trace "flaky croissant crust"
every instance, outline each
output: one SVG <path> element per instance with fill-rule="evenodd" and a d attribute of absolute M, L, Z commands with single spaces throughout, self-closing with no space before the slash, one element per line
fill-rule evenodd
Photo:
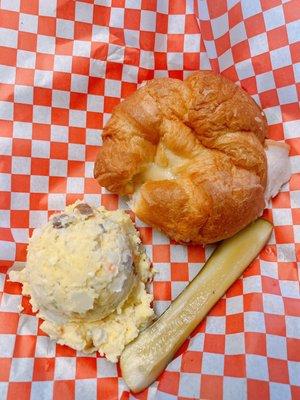
<path fill-rule="evenodd" d="M 99 151 L 95 165 L 94 174 L 100 185 L 115 193 L 122 195 L 132 195 L 132 208 L 140 219 L 165 233 L 177 242 L 212 243 L 231 236 L 258 217 L 264 208 L 264 193 L 266 185 L 267 168 L 265 152 L 263 146 L 267 129 L 266 119 L 263 112 L 247 93 L 226 78 L 208 71 L 202 71 L 194 74 L 183 81 L 169 78 L 161 78 L 150 81 L 117 106 L 103 131 L 103 145 Z"/>

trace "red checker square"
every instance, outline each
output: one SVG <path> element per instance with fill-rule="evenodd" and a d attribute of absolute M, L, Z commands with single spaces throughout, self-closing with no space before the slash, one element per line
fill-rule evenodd
<path fill-rule="evenodd" d="M 124 26 L 127 28 L 125 29 L 138 30 L 140 29 L 140 22 L 141 10 L 134 9 L 130 9 L 126 8 L 124 14 Z"/>
<path fill-rule="evenodd" d="M 49 192 L 52 193 L 66 193 L 67 185 L 67 179 L 62 177 L 51 177 L 50 175 L 49 180 Z"/>
<path fill-rule="evenodd" d="M 263 304 L 262 293 L 246 293 L 248 294 L 244 294 L 243 300 L 244 306 L 244 310 L 245 312 L 249 311 L 253 311 L 262 312 L 263 310 Z"/>
<path fill-rule="evenodd" d="M 300 397 L 300 386 L 292 386 L 294 385 L 290 386 L 291 390 L 291 395 L 292 397 L 290 398 L 295 399 L 299 399 Z"/>
<path fill-rule="evenodd" d="M 185 15 L 185 33 L 190 34 L 194 33 L 199 34 L 199 27 L 198 23 L 197 18 L 194 14 L 187 14 L 189 15 Z M 204 38 L 208 39 L 208 37 L 207 36 Z M 207 30 L 206 29 L 206 34 L 207 34 Z M 202 20 L 201 23 L 202 25 Z M 203 30 L 204 32 L 204 29 Z"/>
<path fill-rule="evenodd" d="M 27 139 L 23 139 L 15 138 L 13 139 L 12 154 L 14 156 L 26 156 L 30 157 L 31 155 L 31 140 Z"/>
<path fill-rule="evenodd" d="M 9 381 L 10 371 L 11 365 L 11 361 L 13 361 L 9 358 L 1 358 L 0 361 L 0 382 L 5 382 Z"/>
<path fill-rule="evenodd" d="M 0 63 L 4 65 L 14 66 L 16 65 L 17 55 L 17 49 L 6 47 L 0 46 Z M 1 84 L 2 86 L 4 85 L 2 84 Z M 3 94 L 0 95 L 3 96 Z"/>
<path fill-rule="evenodd" d="M 13 174 L 11 178 L 11 188 L 12 192 L 30 192 L 30 176 L 28 175 L 17 175 Z"/>
<path fill-rule="evenodd" d="M 266 108 L 276 106 L 279 104 L 279 100 L 276 89 L 272 89 L 259 94 L 259 96 L 262 106 L 262 108 Z"/>
<path fill-rule="evenodd" d="M 283 126 L 282 124 L 273 124 L 275 125 L 270 125 L 268 128 L 268 137 L 274 140 L 282 140 L 284 139 L 284 135 Z"/>
<path fill-rule="evenodd" d="M 224 376 L 240 377 L 242 378 L 246 376 L 246 368 L 245 355 L 225 355 L 224 366 Z"/>
<path fill-rule="evenodd" d="M 99 147 L 97 146 L 86 145 L 86 161 L 92 161 L 92 163 L 95 159 L 99 149 Z M 95 112 L 94 114 L 96 114 Z"/>
<path fill-rule="evenodd" d="M 32 311 L 32 307 L 30 303 L 29 302 L 29 298 L 24 296 L 22 298 L 22 304 L 24 314 L 31 315 L 35 315 L 37 314 Z M 33 229 L 29 229 L 30 233 L 29 235 L 31 238 Z"/>
<path fill-rule="evenodd" d="M 17 330 L 19 318 L 19 314 L 11 312 L 0 312 L 0 333 L 3 334 L 15 334 Z"/>
<path fill-rule="evenodd" d="M 270 400 L 269 389 L 269 382 L 265 382 L 261 380 L 259 380 L 247 379 L 247 391 L 248 399 L 257 399 L 258 392 L 259 394 L 259 400 Z"/>
<path fill-rule="evenodd" d="M 57 381 L 58 380 L 54 381 L 53 390 L 53 400 L 60 400 L 65 398 L 74 399 L 75 397 L 75 380 L 63 380 Z M 68 4 L 70 3 L 65 3 Z"/>
<path fill-rule="evenodd" d="M 20 49 L 35 52 L 37 47 L 37 35 L 33 33 L 25 32 L 18 32 L 18 49 Z"/>
<path fill-rule="evenodd" d="M 189 279 L 188 263 L 171 263 L 171 280 L 174 281 L 188 281 Z"/>
<path fill-rule="evenodd" d="M 69 143 L 76 144 L 74 143 L 81 144 L 85 144 L 86 140 L 86 130 L 83 128 L 74 127 L 70 127 L 69 130 Z"/>
<path fill-rule="evenodd" d="M 282 26 L 271 30 L 267 32 L 268 42 L 269 49 L 272 50 L 282 47 L 283 47 L 289 43 L 286 28 L 285 26 Z"/>
<path fill-rule="evenodd" d="M 204 352 L 216 353 L 223 354 L 225 353 L 225 337 L 224 335 L 216 334 L 212 334 L 206 333 L 204 339 Z"/>
<path fill-rule="evenodd" d="M 68 126 L 69 120 L 69 110 L 67 109 L 57 108 L 53 107 L 51 111 L 51 120 L 52 124 L 66 126 Z"/>
<path fill-rule="evenodd" d="M 155 40 L 155 33 L 153 32 L 140 31 L 140 49 L 149 51 L 153 51 L 154 50 Z"/>
<path fill-rule="evenodd" d="M 299 350 L 300 346 L 300 340 L 298 339 L 287 338 L 287 350 L 288 360 L 292 361 L 296 361 L 300 362 L 300 354 Z"/>
<path fill-rule="evenodd" d="M 39 10 L 39 4 L 38 0 L 32 0 L 29 2 L 26 0 L 21 0 L 20 5 L 20 11 L 23 13 L 25 13 L 37 15 Z"/>
<path fill-rule="evenodd" d="M 268 72 L 273 69 L 272 68 L 270 56 L 270 54 L 271 53 L 267 52 L 266 53 L 258 55 L 251 58 L 253 67 L 255 74 L 261 74 L 267 72 Z"/>
<path fill-rule="evenodd" d="M 226 300 L 224 299 L 220 299 L 210 311 L 209 314 L 211 316 L 224 316 L 226 313 Z"/>
<path fill-rule="evenodd" d="M 262 289 L 263 293 L 267 293 L 272 294 L 281 295 L 281 292 L 278 280 L 270 277 L 264 276 L 261 277 L 262 285 Z"/>
<path fill-rule="evenodd" d="M 202 25 L 202 21 L 201 20 L 201 24 L 203 31 L 203 36 L 205 40 L 214 40 L 214 35 L 212 29 L 211 21 L 209 20 L 206 21 L 204 20 Z"/>
<path fill-rule="evenodd" d="M 124 34 L 124 30 L 120 28 L 114 28 L 110 27 L 109 34 L 109 43 L 118 45 L 123 46 L 124 46 L 125 41 Z"/>
<path fill-rule="evenodd" d="M 202 264 L 205 260 L 205 254 L 204 247 L 200 245 L 189 245 L 188 248 L 188 261 L 191 263 L 198 263 L 202 262 Z"/>
<path fill-rule="evenodd" d="M 3 192 L 2 190 L 0 198 L 0 209 L 7 210 L 11 209 L 10 208 L 11 193 L 9 192 Z"/>
<path fill-rule="evenodd" d="M 66 204 L 68 205 L 73 204 L 77 199 L 78 201 L 78 194 L 68 194 L 67 192 L 66 197 Z M 83 194 L 79 195 L 82 196 L 82 195 Z"/>
<path fill-rule="evenodd" d="M 50 381 L 54 379 L 55 358 L 35 358 L 34 362 L 33 377 L 33 381 L 44 381 L 48 380 Z"/>
<path fill-rule="evenodd" d="M 34 82 L 34 69 L 20 68 L 16 68 L 16 84 L 23 85 L 28 85 L 33 86 Z"/>
<path fill-rule="evenodd" d="M 72 73 L 83 75 L 89 75 L 90 63 L 90 59 L 86 57 L 81 57 L 73 56 L 72 59 Z"/>
<path fill-rule="evenodd" d="M 294 242 L 294 238 L 293 227 L 291 226 L 275 226 L 274 228 L 275 232 L 275 236 L 277 244 L 278 243 L 292 243 Z"/>
<path fill-rule="evenodd" d="M 176 70 L 169 70 L 168 73 L 170 78 L 176 79 L 183 80 L 183 72 L 181 69 L 180 71 Z M 175 240 L 172 244 L 176 243 Z M 148 79 L 150 79 L 149 77 Z"/>
<path fill-rule="evenodd" d="M 266 354 L 266 335 L 262 333 L 252 332 L 245 332 L 245 352 L 248 354 L 253 354 L 265 356 Z"/>
<path fill-rule="evenodd" d="M 55 36 L 56 34 L 56 18 L 47 16 L 39 16 L 38 21 L 38 33 L 42 35 Z"/>
<path fill-rule="evenodd" d="M 298 276 L 297 263 L 295 262 L 278 262 L 278 276 L 280 280 L 292 280 L 296 281 L 298 280 Z"/>
<path fill-rule="evenodd" d="M 276 335 L 282 336 L 286 336 L 286 329 L 285 316 L 279 315 L 269 314 L 265 314 L 265 319 L 266 333 Z"/>
<path fill-rule="evenodd" d="M 217 54 L 220 55 L 224 53 L 226 51 L 231 47 L 230 40 L 229 32 L 227 32 L 219 38 L 215 40 L 215 43 Z"/>
<path fill-rule="evenodd" d="M 27 211 L 19 210 L 15 210 L 11 212 L 11 227 L 14 228 L 28 228 L 29 224 L 29 212 Z"/>
<path fill-rule="evenodd" d="M 48 176 L 49 174 L 49 166 L 50 162 L 49 159 L 35 158 L 31 158 L 31 174 L 34 175 L 41 175 Z"/>
<path fill-rule="evenodd" d="M 268 365 L 270 381 L 275 382 L 284 383 L 288 384 L 289 382 L 289 377 L 287 361 L 272 358 L 268 358 Z"/>
<path fill-rule="evenodd" d="M 277 261 L 277 254 L 276 245 L 268 245 L 264 247 L 260 254 L 260 258 L 263 260 L 268 261 Z"/>
<path fill-rule="evenodd" d="M 57 0 L 56 11 L 57 18 L 73 20 L 75 19 L 75 2 L 67 2 L 64 0 Z"/>
<path fill-rule="evenodd" d="M 71 83 L 71 73 L 60 72 L 54 71 L 53 74 L 53 89 L 59 90 L 63 90 L 70 91 Z"/>
<path fill-rule="evenodd" d="M 83 177 L 85 173 L 85 162 L 79 161 L 68 161 L 68 177 Z"/>
<path fill-rule="evenodd" d="M 124 8 L 125 6 L 125 0 L 112 0 L 112 7 L 119 7 Z"/>
<path fill-rule="evenodd" d="M 167 54 L 165 53 L 159 52 L 155 52 L 154 55 L 154 59 L 155 69 L 158 70 L 166 70 L 167 68 Z"/>
<path fill-rule="evenodd" d="M 179 386 L 180 374 L 179 372 L 171 371 L 164 371 L 159 380 L 158 389 L 163 392 L 166 392 L 170 394 L 177 395 Z"/>
<path fill-rule="evenodd" d="M 73 52 L 73 42 L 72 40 L 60 38 L 56 37 L 56 43 L 55 54 L 60 55 L 67 55 L 71 56 Z"/>
<path fill-rule="evenodd" d="M 98 42 L 92 42 L 91 45 L 91 58 L 99 60 L 107 61 L 108 49 L 108 45 L 107 43 L 103 43 L 99 44 Z"/>
<path fill-rule="evenodd" d="M 291 54 L 292 62 L 295 63 L 299 62 L 300 60 L 300 43 L 296 43 L 298 42 L 294 43 L 289 46 Z"/>
<path fill-rule="evenodd" d="M 248 37 L 252 37 L 262 33 L 266 31 L 265 23 L 264 21 L 263 14 L 259 13 L 255 15 L 250 17 L 245 20 L 244 21 L 245 26 L 247 35 Z"/>
<path fill-rule="evenodd" d="M 239 279 L 227 290 L 226 295 L 228 297 L 233 297 L 238 296 L 243 294 L 243 286 L 242 279 Z"/>
<path fill-rule="evenodd" d="M 97 182 L 95 179 L 91 178 L 85 178 L 84 187 L 85 188 L 84 192 L 90 194 L 99 194 L 101 193 L 101 189 L 97 183 Z"/>
<path fill-rule="evenodd" d="M 300 317 L 300 310 L 299 303 L 299 299 L 289 298 L 284 298 L 284 303 L 285 311 L 286 315 Z"/>
<path fill-rule="evenodd" d="M 76 351 L 73 349 L 67 346 L 62 345 L 58 344 L 56 346 L 56 357 L 75 357 L 76 355 Z"/>
<path fill-rule="evenodd" d="M 201 377 L 201 391 L 200 393 L 201 399 L 205 399 L 222 400 L 223 398 L 223 377 L 219 376 L 207 375 L 202 374 Z"/>
<path fill-rule="evenodd" d="M 292 215 L 293 223 L 296 225 L 300 225 L 300 209 L 292 209 Z"/>
<path fill-rule="evenodd" d="M 8 294 L 13 294 L 20 295 L 22 292 L 22 287 L 20 284 L 13 282 L 11 282 L 7 276 L 5 281 L 4 292 Z"/>
<path fill-rule="evenodd" d="M 77 357 L 76 360 L 76 379 L 81 379 L 96 378 L 97 376 L 97 369 L 96 358 L 86 357 Z"/>
<path fill-rule="evenodd" d="M 98 5 L 94 5 L 93 20 L 93 24 L 99 25 L 102 26 L 109 26 L 110 14 L 110 7 L 107 7 Z"/>
<path fill-rule="evenodd" d="M 115 107 L 120 103 L 120 99 L 119 98 L 109 97 L 105 97 L 104 100 L 104 112 L 107 113 L 112 113 Z"/>
<path fill-rule="evenodd" d="M 101 205 L 102 205 L 109 210 L 116 210 L 118 207 L 118 196 L 113 194 L 103 194 L 101 198 Z"/>
<path fill-rule="evenodd" d="M 182 372 L 197 373 L 201 372 L 202 357 L 202 353 L 201 352 L 191 351 L 186 351 L 186 352 L 182 354 L 181 369 Z"/>
<path fill-rule="evenodd" d="M 0 15 L 1 27 L 3 28 L 7 28 L 11 29 L 16 30 L 18 31 L 19 27 L 19 13 L 11 11 L 3 10 L 0 9 Z"/>
<path fill-rule="evenodd" d="M 33 210 L 48 210 L 48 199 L 47 195 L 39 193 L 31 193 L 30 196 L 30 209 Z"/>
<path fill-rule="evenodd" d="M 299 20 L 300 18 L 300 10 L 298 2 L 298 0 L 292 0 L 282 5 L 283 6 L 286 23 L 293 21 Z"/>
<path fill-rule="evenodd" d="M 74 28 L 74 39 L 77 40 L 92 40 L 92 31 L 93 25 L 89 23 L 75 21 Z"/>
<path fill-rule="evenodd" d="M 299 154 L 300 154 L 300 139 L 296 138 L 292 139 L 287 139 L 286 142 L 290 147 L 290 153 L 288 153 L 292 156 L 295 156 Z"/>
<path fill-rule="evenodd" d="M 122 71 L 123 67 L 121 63 L 109 62 L 109 60 L 106 64 L 106 78 L 108 79 L 112 79 L 121 80 L 122 78 Z"/>
<path fill-rule="evenodd" d="M 295 174 L 292 175 L 289 185 L 290 185 L 290 190 L 299 190 L 300 188 L 300 174 L 295 173 Z"/>
<path fill-rule="evenodd" d="M 32 128 L 32 139 L 39 140 L 48 140 L 49 142 L 51 135 L 51 128 L 49 124 L 43 124 L 33 123 Z"/>
<path fill-rule="evenodd" d="M 146 10 L 155 11 L 157 10 L 157 0 L 142 0 L 141 7 L 142 10 Z"/>
<path fill-rule="evenodd" d="M 256 94 L 257 92 L 257 85 L 255 77 L 248 77 L 250 78 L 242 79 L 240 80 L 241 84 L 241 87 L 251 95 Z"/>
<path fill-rule="evenodd" d="M 155 300 L 165 300 L 167 301 L 171 299 L 171 282 L 163 281 L 156 281 L 158 282 L 153 282 L 153 292 Z"/>
<path fill-rule="evenodd" d="M 118 399 L 118 378 L 99 378 L 101 379 L 97 379 L 97 399 Z"/>
<path fill-rule="evenodd" d="M 2 228 L 0 231 L 0 240 L 13 242 L 14 240 L 13 236 L 10 229 L 8 228 Z M 0 301 L 1 299 L 2 294 L 0 292 Z"/>
<path fill-rule="evenodd" d="M 124 56 L 124 64 L 139 66 L 140 60 L 140 49 L 130 47 L 126 47 L 125 49 Z M 155 53 L 154 54 L 155 56 Z"/>
<path fill-rule="evenodd" d="M 12 162 L 11 156 L 6 156 L 2 155 L 1 158 L 1 172 L 4 173 L 10 173 L 11 171 L 11 160 Z"/>
<path fill-rule="evenodd" d="M 68 159 L 68 145 L 67 143 L 55 142 L 51 142 L 50 145 L 50 158 L 52 158 L 66 160 Z"/>
<path fill-rule="evenodd" d="M 170 2 L 169 3 L 169 14 L 185 14 L 186 12 L 186 6 L 185 2 L 172 1 Z"/>
<path fill-rule="evenodd" d="M 26 400 L 30 400 L 31 388 L 31 382 L 10 382 L 8 386 L 8 389 L 7 396 L 6 400 L 14 400 L 19 399 Z"/>
<path fill-rule="evenodd" d="M 295 119 L 297 119 L 299 111 L 299 103 L 290 103 L 292 104 L 287 104 L 281 105 L 281 111 L 283 115 L 283 120 L 284 122 L 288 121 L 292 121 Z M 298 138 L 298 143 L 300 147 L 299 141 L 300 142 Z M 299 148 L 298 154 L 300 153 L 300 149 Z M 290 140 L 294 140 L 296 139 L 292 139 Z"/>
<path fill-rule="evenodd" d="M 292 66 L 285 66 L 287 67 L 280 68 L 273 71 L 273 74 L 275 82 L 277 88 L 286 86 L 291 85 L 295 83 L 295 79 L 294 75 L 293 68 Z M 298 113 L 299 111 L 299 104 L 298 106 Z"/>
<path fill-rule="evenodd" d="M 244 272 L 243 277 L 249 277 L 255 275 L 259 275 L 261 271 L 260 270 L 260 265 L 259 260 L 254 260 Z"/>
<path fill-rule="evenodd" d="M 242 21 L 244 20 L 240 2 L 239 2 L 231 8 L 228 13 L 229 27 L 231 28 L 233 27 Z"/>
<path fill-rule="evenodd" d="M 250 55 L 250 51 L 249 44 L 247 40 L 245 40 L 232 46 L 231 51 L 232 49 L 233 60 L 234 58 L 235 62 L 239 62 L 249 58 L 251 57 Z M 230 45 L 227 47 L 230 48 Z"/>
<path fill-rule="evenodd" d="M 70 95 L 70 108 L 73 109 L 82 110 L 86 110 L 87 106 L 87 95 L 88 94 L 71 92 Z"/>
<path fill-rule="evenodd" d="M 153 261 L 156 262 L 170 262 L 170 246 L 168 245 L 154 245 L 153 248 Z"/>
<path fill-rule="evenodd" d="M 0 126 L 1 136 L 4 136 L 9 137 L 13 136 L 13 122 L 11 121 L 0 120 Z M 2 155 L 1 157 L 1 162 L 2 160 Z"/>
<path fill-rule="evenodd" d="M 152 243 L 152 228 L 146 227 L 141 227 L 137 230 L 139 230 L 140 236 L 143 244 L 147 245 L 151 245 Z"/>
<path fill-rule="evenodd" d="M 226 333 L 238 333 L 243 331 L 244 329 L 244 320 L 242 312 L 237 314 L 235 314 L 226 316 Z"/>
<path fill-rule="evenodd" d="M 264 11 L 274 7 L 282 4 L 282 1 L 280 0 L 262 0 L 260 1 L 263 12 Z"/>
<path fill-rule="evenodd" d="M 27 357 L 34 357 L 35 353 L 36 343 L 36 336 L 32 335 L 17 335 L 16 338 L 14 350 L 14 357 L 22 358 Z"/>
<path fill-rule="evenodd" d="M 104 93 L 104 82 L 105 82 L 103 78 L 89 77 L 88 89 L 88 93 L 90 94 L 99 95 L 103 95 Z"/>
<path fill-rule="evenodd" d="M 51 106 L 52 100 L 52 90 L 50 89 L 38 87 L 34 87 L 34 104 L 38 105 Z"/>
<path fill-rule="evenodd" d="M 124 98 L 128 97 L 130 95 L 136 91 L 137 87 L 138 86 L 134 83 L 124 82 L 122 82 L 121 91 L 121 97 Z"/>
<path fill-rule="evenodd" d="M 167 51 L 170 52 L 183 52 L 184 42 L 184 34 L 168 34 L 167 39 Z"/>
<path fill-rule="evenodd" d="M 227 3 L 225 2 L 221 2 L 209 1 L 208 4 L 208 9 L 210 17 L 211 18 L 215 18 L 219 17 L 227 12 L 228 12 L 227 5 Z"/>
<path fill-rule="evenodd" d="M 33 106 L 31 105 L 15 103 L 14 106 L 14 120 L 17 121 L 28 122 L 32 122 L 33 110 Z"/>
<path fill-rule="evenodd" d="M 183 66 L 184 70 L 192 70 L 192 71 L 200 69 L 200 62 L 199 53 L 184 53 L 183 56 Z"/>

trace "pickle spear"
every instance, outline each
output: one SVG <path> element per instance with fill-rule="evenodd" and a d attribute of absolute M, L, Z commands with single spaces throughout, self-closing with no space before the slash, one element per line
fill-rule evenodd
<path fill-rule="evenodd" d="M 121 356 L 120 363 L 123 378 L 133 393 L 139 392 L 147 387 L 160 375 L 184 341 L 192 332 L 213 306 L 223 295 L 226 291 L 256 257 L 268 241 L 272 230 L 272 225 L 264 219 L 258 219 L 237 234 L 221 243 L 198 274 L 178 297 L 173 301 L 169 307 L 152 325 L 147 328 L 132 342 L 127 346 Z"/>

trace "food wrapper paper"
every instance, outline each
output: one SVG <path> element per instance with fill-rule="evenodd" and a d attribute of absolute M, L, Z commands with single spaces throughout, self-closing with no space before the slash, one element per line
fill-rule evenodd
<path fill-rule="evenodd" d="M 0 0 L 0 310 L 0 398 L 30 400 L 62 399 L 167 399 L 284 400 L 300 398 L 300 306 L 299 283 L 300 239 L 300 116 L 299 108 L 300 70 L 300 0 L 219 0 L 198 1 L 186 0 L 84 0 Z M 23 263 L 26 258 L 26 246 L 33 229 L 45 223 L 51 213 L 80 198 L 97 205 L 102 204 L 110 209 L 127 208 L 124 200 L 99 188 L 93 177 L 93 165 L 101 140 L 100 132 L 115 106 L 134 91 L 143 81 L 162 76 L 183 78 L 200 69 L 213 69 L 241 85 L 262 107 L 269 122 L 269 137 L 275 140 L 285 140 L 291 147 L 292 178 L 266 210 L 264 216 L 275 224 L 274 232 L 269 243 L 240 279 L 233 285 L 184 344 L 160 378 L 147 390 L 137 396 L 131 393 L 122 379 L 118 366 L 97 355 L 87 356 L 53 343 L 39 328 L 40 322 L 33 314 L 27 299 L 21 297 L 21 286 L 7 280 L 7 270 L 15 263 Z M 155 309 L 159 315 L 196 274 L 212 251 L 213 246 L 181 246 L 169 241 L 165 236 L 136 220 L 144 243 L 158 273 L 152 285 Z"/>

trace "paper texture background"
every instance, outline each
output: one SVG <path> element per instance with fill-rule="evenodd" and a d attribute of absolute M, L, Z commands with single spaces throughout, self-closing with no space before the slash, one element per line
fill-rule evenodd
<path fill-rule="evenodd" d="M 300 302 L 299 285 L 300 239 L 300 126 L 299 98 L 300 80 L 300 1 L 261 0 L 225 1 L 106 0 L 85 1 L 61 0 L 0 0 L 0 317 L 0 398 L 32 400 L 61 399 L 179 399 L 283 400 L 300 398 Z M 291 147 L 292 179 L 263 215 L 276 224 L 271 240 L 259 257 L 218 303 L 185 344 L 160 378 L 150 389 L 138 395 L 130 394 L 120 375 L 119 367 L 96 355 L 87 357 L 68 348 L 54 345 L 39 328 L 40 322 L 33 315 L 27 299 L 21 297 L 21 286 L 7 281 L 6 272 L 14 261 L 23 262 L 26 257 L 26 244 L 33 229 L 45 223 L 52 212 L 79 198 L 114 209 L 125 206 L 121 199 L 100 189 L 92 177 L 93 164 L 98 148 L 101 144 L 100 132 L 116 104 L 135 90 L 138 84 L 153 77 L 168 76 L 182 79 L 193 71 L 213 68 L 244 87 L 262 107 L 268 118 L 270 139 L 287 141 Z M 160 314 L 195 275 L 213 248 L 178 246 L 140 222 L 136 221 L 149 254 L 158 273 L 153 284 L 156 311 Z M 22 304 L 24 309 L 20 315 L 18 307 Z"/>

